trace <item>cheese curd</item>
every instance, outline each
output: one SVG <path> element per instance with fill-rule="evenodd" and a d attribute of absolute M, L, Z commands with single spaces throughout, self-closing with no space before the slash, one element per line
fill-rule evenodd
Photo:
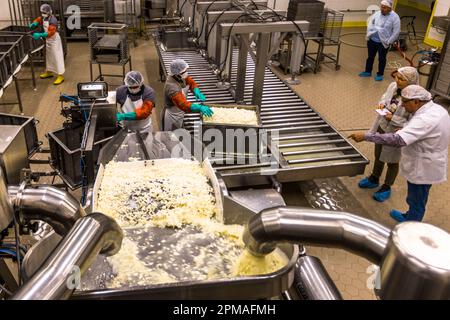
<path fill-rule="evenodd" d="M 213 117 L 204 117 L 203 120 L 206 123 L 232 124 L 243 125 L 251 125 L 256 126 L 258 125 L 258 121 L 256 112 L 252 110 L 248 110 L 235 108 L 223 108 L 213 107 L 211 108 L 214 113 Z"/>

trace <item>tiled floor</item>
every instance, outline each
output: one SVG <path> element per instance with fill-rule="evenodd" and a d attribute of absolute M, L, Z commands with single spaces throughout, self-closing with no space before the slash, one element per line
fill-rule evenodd
<path fill-rule="evenodd" d="M 363 68 L 366 56 L 365 49 L 344 45 L 342 49 L 341 62 L 342 67 L 339 72 L 325 66 L 319 74 L 305 73 L 300 78 L 302 83 L 294 88 L 308 103 L 340 131 L 350 134 L 356 130 L 369 129 L 375 116 L 373 108 L 391 80 L 388 74 L 383 82 L 378 83 L 370 79 L 361 79 L 357 75 Z M 59 93 L 75 94 L 77 82 L 89 81 L 89 68 L 88 63 L 89 53 L 87 43 L 69 43 L 69 53 L 67 59 L 66 83 L 58 87 L 51 85 L 51 80 L 38 80 L 38 91 L 32 91 L 31 81 L 24 81 L 21 85 L 26 115 L 32 115 L 41 121 L 38 127 L 40 139 L 47 145 L 45 133 L 61 128 L 63 119 L 60 115 Z M 375 299 L 373 291 L 367 288 L 367 282 L 372 274 L 370 270 L 371 263 L 366 260 L 350 254 L 342 250 L 328 248 L 308 247 L 308 254 L 320 257 L 345 299 Z M 357 181 L 362 177 L 346 177 L 337 181 L 343 186 L 343 190 L 356 199 L 355 207 L 361 208 L 361 213 L 391 228 L 395 223 L 388 215 L 390 208 L 405 209 L 406 183 L 400 176 L 393 188 L 393 197 L 382 205 L 371 199 L 371 193 L 357 188 Z M 140 40 L 139 47 L 131 49 L 134 69 L 140 70 L 146 75 L 147 81 L 157 92 L 158 113 L 162 108 L 162 85 L 158 80 L 158 58 L 152 42 Z M 450 232 L 450 215 L 448 211 L 450 204 L 450 182 L 432 187 L 425 221 L 436 225 Z M 356 145 L 369 159 L 373 160 L 373 146 L 367 143 Z M 342 38 L 347 42 L 364 45 L 364 35 L 350 35 Z M 405 63 L 397 53 L 389 53 L 390 66 Z M 18 113 L 18 107 L 0 107 L 0 112 Z M 9 87 L 3 100 L 14 98 L 14 89 Z M 364 30 L 344 30 L 344 33 L 365 31 Z M 425 24 L 423 23 L 417 30 L 423 30 Z M 369 173 L 372 166 L 368 166 L 366 173 Z M 117 79 L 110 80 L 114 83 L 121 80 Z M 26 71 L 22 77 L 28 76 Z M 111 71 L 118 72 L 121 68 Z M 157 118 L 155 113 L 154 124 Z"/>

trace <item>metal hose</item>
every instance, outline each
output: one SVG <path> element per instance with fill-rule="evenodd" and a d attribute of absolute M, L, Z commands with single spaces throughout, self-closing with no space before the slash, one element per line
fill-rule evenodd
<path fill-rule="evenodd" d="M 65 299 L 69 298 L 73 292 L 80 284 L 81 276 L 90 266 L 98 254 L 113 255 L 120 250 L 123 237 L 123 232 L 117 223 L 112 219 L 100 213 L 95 213 L 78 220 L 70 232 L 66 235 L 43 265 L 25 285 L 21 287 L 18 291 L 12 298 L 14 300 L 42 300 Z"/>
<path fill-rule="evenodd" d="M 391 233 L 389 229 L 377 223 L 350 213 L 289 207 L 282 207 L 266 210 L 255 216 L 250 220 L 244 232 L 244 241 L 248 249 L 255 255 L 264 255 L 273 251 L 277 242 L 289 242 L 303 244 L 332 246 L 344 249 L 364 257 L 378 265 L 381 261 Z"/>

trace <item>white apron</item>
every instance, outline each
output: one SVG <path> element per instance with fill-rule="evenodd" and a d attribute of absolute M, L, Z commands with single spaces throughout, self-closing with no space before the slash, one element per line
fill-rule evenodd
<path fill-rule="evenodd" d="M 64 54 L 63 50 L 62 43 L 60 36 L 57 31 L 53 36 L 46 39 L 46 67 L 47 71 L 49 71 L 62 76 L 65 72 Z M 43 22 L 44 31 L 48 32 L 50 24 L 48 20 Z"/>
<path fill-rule="evenodd" d="M 169 108 L 165 106 L 163 113 L 163 130 L 166 131 L 174 131 L 174 130 L 182 128 L 185 112 L 177 107 L 173 106 Z M 189 90 L 189 86 L 185 86 L 187 87 L 182 88 L 182 92 L 185 97 L 189 96 L 188 95 Z"/>
<path fill-rule="evenodd" d="M 130 121 L 126 120 L 122 121 L 123 126 L 127 128 L 132 131 L 137 131 L 140 133 L 152 133 L 152 124 L 151 115 L 145 119 L 139 120 L 132 120 Z M 136 108 L 140 107 L 144 104 L 142 97 L 134 103 L 128 95 L 127 99 L 122 107 L 122 113 L 136 112 Z"/>

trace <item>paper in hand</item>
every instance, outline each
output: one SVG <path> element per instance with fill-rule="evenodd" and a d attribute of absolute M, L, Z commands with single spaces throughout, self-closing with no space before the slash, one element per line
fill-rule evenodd
<path fill-rule="evenodd" d="M 390 113 L 389 112 L 387 109 L 376 109 L 375 112 L 381 116 L 385 116 Z"/>

